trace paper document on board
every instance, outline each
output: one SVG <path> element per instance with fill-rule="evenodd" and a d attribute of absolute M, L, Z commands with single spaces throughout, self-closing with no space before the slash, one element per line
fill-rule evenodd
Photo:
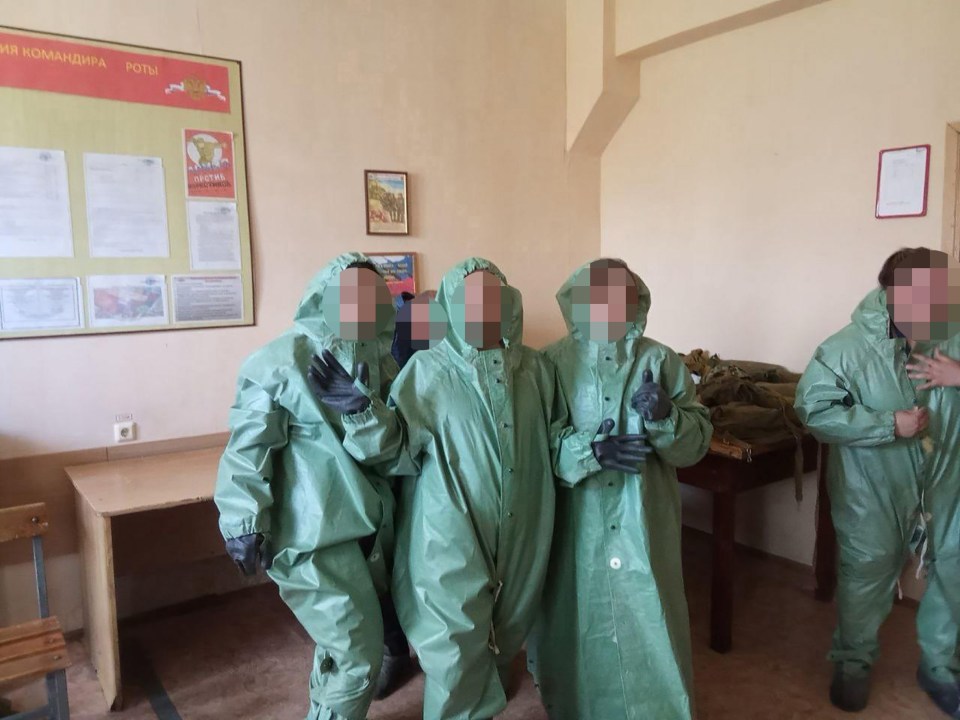
<path fill-rule="evenodd" d="M 83 321 L 78 278 L 42 278 L 38 279 L 10 279 L 0 280 L 0 331 L 24 331 L 46 329 L 66 329 L 83 327 Z"/>
<path fill-rule="evenodd" d="M 64 151 L 60 150 L 0 147 L 0 258 L 50 257 L 72 257 L 74 253 L 66 161 Z"/>
<path fill-rule="evenodd" d="M 189 239 L 190 243 L 191 268 L 195 270 L 239 270 L 241 265 L 239 221 L 235 202 L 200 201 L 188 201 L 187 206 Z"/>
<path fill-rule="evenodd" d="M 104 275 L 87 277 L 90 323 L 94 327 L 152 326 L 168 324 L 168 318 L 165 277 L 161 275 Z"/>
<path fill-rule="evenodd" d="M 243 319 L 243 285 L 240 275 L 220 275 L 204 276 L 176 275 L 172 278 L 174 322 L 238 321 Z"/>
<path fill-rule="evenodd" d="M 91 257 L 169 257 L 169 245 L 164 174 L 161 158 L 121 155 L 86 153 L 84 157 L 84 172 Z"/>

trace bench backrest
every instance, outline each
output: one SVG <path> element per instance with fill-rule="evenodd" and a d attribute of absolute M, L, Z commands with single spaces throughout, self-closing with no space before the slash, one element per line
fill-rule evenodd
<path fill-rule="evenodd" d="M 31 504 L 0 509 L 0 543 L 20 539 L 35 537 L 46 533 L 48 529 L 48 519 L 46 507 L 44 503 Z"/>
<path fill-rule="evenodd" d="M 21 539 L 32 538 L 39 612 L 41 618 L 49 617 L 49 610 L 43 549 L 41 536 L 47 532 L 49 526 L 46 505 L 42 503 L 31 504 L 0 509 L 0 543 Z"/>

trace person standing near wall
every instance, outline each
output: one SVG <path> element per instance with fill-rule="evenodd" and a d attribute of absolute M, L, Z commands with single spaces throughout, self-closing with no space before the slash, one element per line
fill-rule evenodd
<path fill-rule="evenodd" d="M 400 617 L 425 673 L 424 720 L 486 720 L 505 708 L 508 672 L 536 617 L 548 561 L 554 516 L 554 469 L 569 477 L 599 469 L 589 443 L 596 433 L 569 443 L 567 411 L 551 364 L 539 353 L 523 345 L 521 297 L 495 265 L 481 258 L 470 258 L 447 271 L 439 287 L 438 301 L 449 317 L 450 329 L 439 346 L 415 354 L 392 387 L 388 406 L 372 395 L 365 410 L 344 416 L 349 451 L 364 463 L 386 465 L 394 475 L 417 475 L 417 482 L 405 483 L 402 496 L 393 592 Z M 367 397 L 370 391 L 339 368 L 331 367 L 321 399 L 349 388 Z"/>
<path fill-rule="evenodd" d="M 675 352 L 644 335 L 651 296 L 645 284 L 620 261 L 601 259 L 579 268 L 556 294 L 570 334 L 543 351 L 555 363 L 574 427 L 584 431 L 600 428 L 597 438 L 586 437 L 583 451 L 598 450 L 598 467 L 577 483 L 559 482 L 553 546 L 539 622 L 531 636 L 529 663 L 551 720 L 627 719 L 688 720 L 693 716 L 692 660 L 688 612 L 681 570 L 681 505 L 675 468 L 696 464 L 707 452 L 712 432 L 707 409 L 698 403 L 691 376 Z M 631 450 L 617 461 L 606 461 L 611 440 Z"/>
<path fill-rule="evenodd" d="M 927 586 L 916 617 L 922 657 L 917 679 L 936 705 L 949 716 L 960 719 L 957 649 L 960 591 L 960 450 L 955 434 L 960 422 L 960 398 L 955 389 L 910 381 L 907 363 L 910 353 L 939 343 L 950 352 L 960 355 L 960 340 L 956 338 L 957 284 L 952 289 L 946 254 L 924 248 L 899 250 L 887 259 L 878 277 L 879 287 L 870 291 L 854 312 L 851 324 L 821 344 L 799 382 L 796 400 L 797 414 L 818 440 L 836 446 L 829 454 L 828 479 L 833 519 L 840 547 L 838 598 L 839 621 L 828 658 L 836 664 L 829 697 L 835 706 L 850 712 L 862 710 L 868 703 L 871 669 L 878 655 L 878 630 L 891 609 L 898 579 L 911 549 L 919 550 L 928 569 Z M 924 361 L 917 361 L 913 375 L 923 378 Z"/>
<path fill-rule="evenodd" d="M 394 496 L 387 480 L 371 469 L 358 465 L 343 447 L 341 413 L 350 409 L 349 399 L 335 413 L 316 400 L 307 380 L 312 357 L 325 351 L 348 367 L 361 367 L 373 392 L 384 399 L 398 369 L 390 354 L 395 314 L 383 279 L 369 259 L 355 252 L 338 256 L 312 280 L 298 308 L 293 328 L 251 355 L 240 369 L 236 400 L 230 414 L 230 438 L 220 463 L 215 498 L 228 552 L 245 574 L 253 575 L 259 562 L 278 586 L 281 596 L 317 645 L 310 682 L 309 720 L 364 720 L 373 697 L 383 654 L 384 638 L 378 595 L 387 591 L 393 544 Z"/>
<path fill-rule="evenodd" d="M 447 328 L 446 316 L 439 304 L 431 301 L 436 292 L 427 291 L 415 296 L 411 293 L 403 292 L 398 299 L 395 331 L 391 353 L 401 370 L 417 351 L 436 346 L 445 337 Z M 387 697 L 413 672 L 414 668 L 409 652 L 408 641 L 400 623 L 391 594 L 387 591 L 380 598 L 384 628 L 384 656 L 375 695 L 378 700 Z M 394 493 L 396 497 L 404 484 L 415 482 L 416 477 L 408 477 L 394 484 Z"/>

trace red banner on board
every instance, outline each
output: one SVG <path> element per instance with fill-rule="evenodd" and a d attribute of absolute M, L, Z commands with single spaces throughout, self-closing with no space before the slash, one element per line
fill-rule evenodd
<path fill-rule="evenodd" d="M 10 87 L 183 108 L 230 113 L 229 77 L 227 68 L 219 65 L 118 50 L 100 46 L 4 32 L 0 32 L 0 87 Z"/>

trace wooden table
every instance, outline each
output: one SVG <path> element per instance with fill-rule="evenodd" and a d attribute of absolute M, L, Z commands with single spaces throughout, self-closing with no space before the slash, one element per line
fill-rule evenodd
<path fill-rule="evenodd" d="M 680 482 L 710 491 L 713 496 L 713 552 L 711 606 L 711 648 L 720 653 L 729 652 L 732 647 L 732 626 L 735 556 L 736 499 L 739 493 L 794 477 L 795 442 L 791 440 L 777 445 L 747 448 L 714 439 L 706 457 L 697 465 L 677 470 Z M 817 598 L 828 601 L 832 596 L 831 565 L 825 565 L 822 572 L 819 565 L 833 559 L 836 550 L 830 544 L 833 538 L 828 505 L 823 513 L 825 494 L 822 490 L 818 515 L 817 579 L 819 584 Z M 808 435 L 803 441 L 804 473 L 818 469 L 818 443 Z"/>
<path fill-rule="evenodd" d="M 210 449 L 68 467 L 65 471 L 75 487 L 84 600 L 85 642 L 91 661 L 97 672 L 108 706 L 112 709 L 121 709 L 122 691 L 115 582 L 113 518 L 138 513 L 199 503 L 212 500 L 221 448 Z"/>

